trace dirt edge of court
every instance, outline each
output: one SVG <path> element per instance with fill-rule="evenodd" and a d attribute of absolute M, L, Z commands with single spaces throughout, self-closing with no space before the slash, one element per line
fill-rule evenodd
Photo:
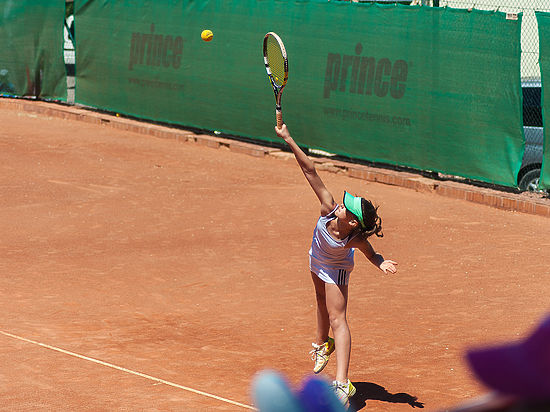
<path fill-rule="evenodd" d="M 346 175 L 353 178 L 408 188 L 420 192 L 430 192 L 443 196 L 485 205 L 504 210 L 550 217 L 550 200 L 539 194 L 526 192 L 520 193 L 510 193 L 484 187 L 480 187 L 455 181 L 435 180 L 412 173 L 344 162 L 322 157 L 312 157 L 318 169 Z M 236 152 L 258 157 L 270 156 L 281 158 L 292 157 L 291 153 L 275 148 L 205 134 L 200 134 L 190 130 L 169 127 L 95 111 L 85 107 L 71 106 L 60 103 L 8 98 L 1 98 L 0 108 L 98 124 L 127 131 L 202 145 L 218 149 L 224 147 Z"/>

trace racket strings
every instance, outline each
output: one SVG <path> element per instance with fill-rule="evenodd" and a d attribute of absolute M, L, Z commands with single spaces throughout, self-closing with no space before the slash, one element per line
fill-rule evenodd
<path fill-rule="evenodd" d="M 275 83 L 280 86 L 283 85 L 285 78 L 286 74 L 284 62 L 284 57 L 282 53 L 281 48 L 279 44 L 275 38 L 268 38 L 266 50 L 267 50 L 267 59 L 269 67 L 274 78 Z"/>

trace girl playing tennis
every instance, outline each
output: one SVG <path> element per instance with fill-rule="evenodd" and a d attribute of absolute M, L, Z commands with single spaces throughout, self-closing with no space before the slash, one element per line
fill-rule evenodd
<path fill-rule="evenodd" d="M 281 128 L 275 127 L 276 134 L 288 144 L 305 176 L 321 204 L 320 217 L 315 227 L 310 252 L 310 268 L 316 294 L 317 310 L 317 326 L 316 339 L 311 350 L 315 373 L 321 372 L 328 362 L 330 354 L 336 350 L 337 362 L 336 378 L 333 384 L 337 395 L 344 405 L 349 405 L 349 399 L 357 391 L 348 378 L 348 374 L 351 346 L 351 337 L 346 317 L 349 277 L 354 265 L 354 250 L 359 249 L 369 261 L 385 273 L 395 273 L 397 263 L 391 260 L 385 260 L 380 254 L 376 253 L 367 239 L 374 234 L 382 238 L 381 220 L 377 213 L 377 208 L 369 201 L 363 198 L 353 196 L 344 191 L 343 204 L 337 204 L 316 171 L 313 161 L 303 152 L 290 135 L 287 127 L 284 123 Z M 331 327 L 335 338 L 328 336 Z"/>

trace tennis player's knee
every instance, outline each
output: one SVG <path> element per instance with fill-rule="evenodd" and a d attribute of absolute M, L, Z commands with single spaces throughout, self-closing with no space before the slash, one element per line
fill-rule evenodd
<path fill-rule="evenodd" d="M 332 329 L 334 330 L 338 329 L 342 327 L 347 327 L 347 321 L 345 315 L 345 313 L 329 313 L 329 321 Z"/>

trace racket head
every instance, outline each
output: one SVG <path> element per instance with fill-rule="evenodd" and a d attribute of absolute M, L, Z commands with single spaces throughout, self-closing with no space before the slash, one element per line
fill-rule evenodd
<path fill-rule="evenodd" d="M 288 78 L 288 61 L 285 47 L 280 37 L 275 32 L 269 32 L 264 37 L 263 47 L 265 68 L 276 93 L 281 90 L 286 85 Z"/>

